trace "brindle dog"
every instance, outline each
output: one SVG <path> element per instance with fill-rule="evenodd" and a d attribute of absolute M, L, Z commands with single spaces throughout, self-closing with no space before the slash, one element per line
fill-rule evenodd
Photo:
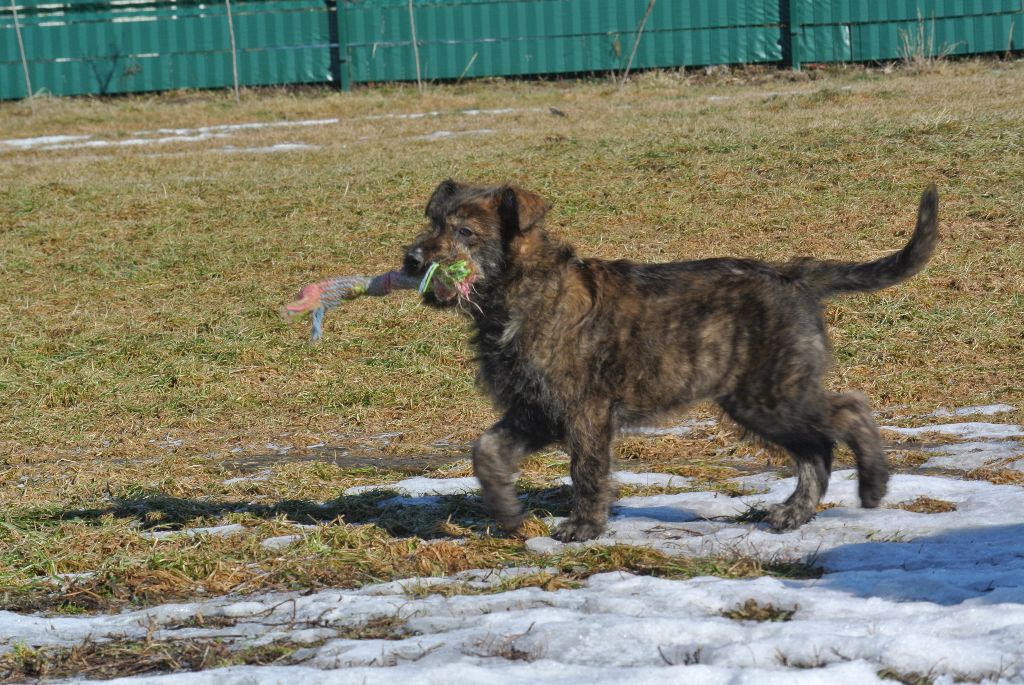
<path fill-rule="evenodd" d="M 457 290 L 436 277 L 422 299 L 432 307 L 459 307 L 473 320 L 481 383 L 505 415 L 473 445 L 473 464 L 486 501 L 502 528 L 516 530 L 524 515 L 514 487 L 518 462 L 528 453 L 560 440 L 570 453 L 574 498 L 570 515 L 553 534 L 563 541 L 592 539 L 605 529 L 611 498 L 609 485 L 610 447 L 617 430 L 703 400 L 713 400 L 746 431 L 787 450 L 795 462 L 798 483 L 793 494 L 766 515 L 774 530 L 794 529 L 810 519 L 826 490 L 835 442 L 848 443 L 856 458 L 861 505 L 876 508 L 886 491 L 888 472 L 881 439 L 864 394 L 828 392 L 821 381 L 831 360 L 821 301 L 834 294 L 880 290 L 910 277 L 925 267 L 937 241 L 937 194 L 933 185 L 921 197 L 915 233 L 903 250 L 872 262 L 850 263 L 803 258 L 781 264 L 726 258 L 652 264 L 579 258 L 572 247 L 548 234 L 541 223 L 550 205 L 534 193 L 513 186 L 477 187 L 448 180 L 436 188 L 425 211 L 431 225 L 406 251 L 403 268 L 409 276 L 422 276 L 430 263 L 467 259 L 472 271 L 470 287 Z"/>

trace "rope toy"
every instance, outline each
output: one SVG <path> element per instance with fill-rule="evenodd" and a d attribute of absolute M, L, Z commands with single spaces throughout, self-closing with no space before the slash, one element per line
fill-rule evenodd
<path fill-rule="evenodd" d="M 435 262 L 431 263 L 422 279 L 409 276 L 400 271 L 391 271 L 372 277 L 356 275 L 333 277 L 309 284 L 301 289 L 296 299 L 281 308 L 280 313 L 284 320 L 290 322 L 311 313 L 311 341 L 315 343 L 322 337 L 324 313 L 345 301 L 364 296 L 378 297 L 388 295 L 394 290 L 415 289 L 422 295 L 433 285 L 440 283 L 442 289 L 454 290 L 463 298 L 470 301 L 472 269 L 467 260 L 459 260 L 445 265 Z"/>

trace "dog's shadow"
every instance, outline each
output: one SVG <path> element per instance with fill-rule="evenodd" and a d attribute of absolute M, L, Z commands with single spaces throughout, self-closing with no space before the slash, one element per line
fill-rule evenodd
<path fill-rule="evenodd" d="M 320 525 L 334 523 L 360 525 L 373 524 L 395 537 L 417 536 L 426 539 L 457 536 L 459 530 L 494 532 L 495 527 L 486 506 L 478 494 L 460 494 L 419 497 L 409 497 L 398 491 L 383 486 L 379 489 L 338 497 L 325 502 L 295 499 L 263 504 L 249 502 L 179 498 L 157 491 L 112 498 L 109 506 L 41 512 L 35 518 L 40 521 L 61 521 L 70 520 L 98 522 L 111 516 L 117 519 L 131 519 L 140 529 L 150 531 L 175 531 L 223 524 L 225 517 L 236 514 L 303 525 Z M 571 505 L 571 489 L 566 486 L 529 488 L 520 491 L 527 511 L 539 516 L 566 516 Z"/>

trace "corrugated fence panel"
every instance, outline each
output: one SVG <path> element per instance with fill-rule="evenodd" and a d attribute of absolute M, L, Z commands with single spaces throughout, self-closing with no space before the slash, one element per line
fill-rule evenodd
<path fill-rule="evenodd" d="M 429 0 L 413 4 L 423 78 L 434 79 L 480 76 L 607 71 L 625 67 L 647 0 L 512 0 L 485 2 L 445 3 Z M 779 3 L 760 0 L 723 0 L 719 2 L 664 2 L 654 5 L 634 62 L 634 68 L 732 63 L 775 62 L 781 60 Z M 399 0 L 369 0 L 344 4 L 352 81 L 414 80 L 415 76 L 408 3 Z"/>
<path fill-rule="evenodd" d="M 155 1 L 113 5 L 101 2 L 25 3 L 18 11 L 33 90 L 59 94 L 110 94 L 181 88 L 229 87 L 232 83 L 230 42 L 225 4 Z M 330 37 L 334 31 L 335 12 L 321 0 L 249 1 L 231 3 L 238 53 L 239 82 L 247 85 L 330 81 Z M 0 9 L 0 98 L 24 97 L 25 90 L 10 6 Z"/>
<path fill-rule="evenodd" d="M 633 63 L 634 69 L 737 63 L 800 63 L 804 61 L 862 61 L 898 59 L 908 54 L 966 54 L 1020 50 L 1024 45 L 1024 0 L 660 0 L 653 7 Z M 232 82 L 227 16 L 224 0 L 17 0 L 32 88 L 57 94 L 125 93 L 168 89 L 229 87 Z M 624 69 L 649 0 L 412 0 L 422 72 L 424 79 L 599 72 Z M 415 75 L 408 0 L 238 0 L 232 4 L 238 51 L 239 79 L 243 85 L 305 83 L 413 80 Z M 0 99 L 22 98 L 26 93 L 10 5 L 0 0 Z"/>
<path fill-rule="evenodd" d="M 800 56 L 805 61 L 867 61 L 900 59 L 904 57 L 977 54 L 1020 50 L 1024 45 L 1024 0 L 893 0 L 889 2 L 875 2 L 871 0 L 791 0 L 796 3 L 800 28 Z"/>

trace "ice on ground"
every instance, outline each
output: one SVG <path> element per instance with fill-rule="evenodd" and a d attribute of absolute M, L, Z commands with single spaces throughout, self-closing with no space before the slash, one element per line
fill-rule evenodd
<path fill-rule="evenodd" d="M 303 538 L 301 534 L 292 534 L 267 538 L 261 541 L 261 546 L 268 549 L 283 549 L 295 542 Z"/>
<path fill-rule="evenodd" d="M 894 475 L 881 509 L 859 509 L 855 471 L 845 470 L 833 473 L 824 503 L 829 508 L 795 531 L 774 533 L 765 524 L 741 525 L 734 521 L 753 508 L 762 508 L 785 500 L 795 487 L 795 478 L 766 481 L 771 485 L 767 493 L 733 497 L 715 492 L 692 492 L 620 499 L 616 504 L 606 532 L 593 544 L 624 544 L 650 546 L 670 554 L 752 556 L 767 561 L 782 559 L 800 559 L 821 564 L 828 570 L 836 570 L 832 551 L 843 546 L 868 542 L 891 543 L 964 529 L 995 526 L 1020 526 L 1019 531 L 1024 532 L 1024 489 L 1015 486 L 914 475 Z M 953 503 L 957 510 L 945 513 L 923 514 L 888 507 L 925 496 Z M 1024 584 L 1024 559 L 1012 561 L 1007 562 Z M 965 589 L 951 585 L 949 592 L 955 594 Z M 736 480 L 748 484 L 751 478 Z"/>
<path fill-rule="evenodd" d="M 277 128 L 304 127 L 311 127 L 338 124 L 341 120 L 337 118 L 326 118 L 322 119 L 273 121 L 269 122 L 252 122 L 233 124 L 214 125 L 192 128 L 163 128 L 154 130 L 138 131 L 135 135 L 165 135 L 185 137 L 203 134 L 218 133 L 227 133 L 245 130 L 253 130 Z"/>
<path fill-rule="evenodd" d="M 476 477 L 471 477 L 444 478 L 413 477 L 388 484 L 355 486 L 346 489 L 344 495 L 355 495 L 377 491 L 392 491 L 401 496 L 388 501 L 401 499 L 401 503 L 410 504 L 435 504 L 438 496 L 476 493 L 481 487 Z M 660 473 L 637 473 L 625 471 L 618 471 L 611 474 L 612 480 L 620 484 L 629 485 L 675 487 L 687 487 L 692 480 L 682 476 Z M 555 481 L 565 484 L 571 483 L 571 479 L 567 476 Z"/>
<path fill-rule="evenodd" d="M 678 475 L 662 473 L 638 473 L 627 471 L 616 471 L 611 474 L 612 480 L 616 483 L 622 485 L 652 486 L 665 487 L 687 487 L 691 484 L 692 479 Z M 566 484 L 571 483 L 571 478 L 565 477 L 560 480 Z"/>
<path fill-rule="evenodd" d="M 891 426 L 880 426 L 881 429 L 909 436 L 918 436 L 931 433 L 950 435 L 965 439 L 994 439 L 1024 436 L 1024 429 L 1020 425 L 979 422 L 963 422 L 965 423 L 933 424 L 910 428 Z"/>
<path fill-rule="evenodd" d="M 46 136 L 0 140 L 0 150 L 6 149 L 28 150 L 58 144 L 64 144 L 75 141 L 81 141 L 89 139 L 92 136 L 86 135 L 53 135 Z"/>
<path fill-rule="evenodd" d="M 140 533 L 141 536 L 152 539 L 161 539 L 179 536 L 187 536 L 208 535 L 224 537 L 240 533 L 246 529 L 240 524 L 226 524 L 217 526 L 188 528 L 177 530 L 170 530 L 144 531 Z"/>
<path fill-rule="evenodd" d="M 878 672 L 929 674 L 938 683 L 964 679 L 1024 683 L 1024 488 L 933 476 L 895 476 L 888 503 L 926 496 L 955 503 L 956 511 L 930 515 L 885 508 L 868 511 L 852 508 L 856 483 L 843 471 L 835 473 L 827 502 L 838 503 L 798 531 L 775 535 L 757 524 L 716 521 L 677 522 L 677 516 L 648 517 L 641 528 L 635 510 L 685 510 L 701 516 L 722 509 L 720 501 L 776 501 L 788 494 L 792 479 L 763 479 L 770 488 L 766 495 L 729 498 L 711 492 L 624 499 L 604 542 L 648 545 L 669 551 L 693 553 L 757 552 L 760 556 L 790 559 L 812 557 L 825 568 L 822 578 L 810 580 L 698 578 L 686 581 L 612 573 L 593 575 L 580 588 L 546 592 L 538 588 L 475 594 L 515 576 L 552 569 L 473 570 L 445 578 L 409 579 L 355 589 L 216 598 L 201 602 L 166 605 L 109 616 L 45 617 L 0 612 L 0 635 L 9 635 L 3 650 L 15 642 L 38 646 L 72 645 L 87 640 L 220 638 L 242 647 L 287 640 L 306 645 L 293 654 L 297 666 L 251 666 L 113 681 L 128 684 L 276 683 L 300 678 L 309 683 L 559 682 L 564 684 L 673 682 L 861 684 L 879 682 Z M 399 621 L 403 633 L 390 640 L 346 638 L 345 632 L 376 618 Z M 749 600 L 795 613 L 786 621 L 756 622 L 734 612 Z M 474 594 L 423 594 L 424 589 L 464 585 Z M 230 627 L 211 627 L 209 618 L 233 620 Z M 208 625 L 192 620 L 201 613 Z"/>
<path fill-rule="evenodd" d="M 997 441 L 985 442 L 975 442 L 957 443 L 926 448 L 924 452 L 937 455 L 930 457 L 921 468 L 942 468 L 967 471 L 978 468 L 1000 464 L 1004 464 L 1010 468 L 1019 468 L 1020 461 L 1008 461 L 1024 455 L 1024 443 L 1013 441 Z"/>
<path fill-rule="evenodd" d="M 90 135 L 56 135 L 0 140 L 0 152 L 11 151 L 46 150 L 51 151 L 88 148 L 133 147 L 146 145 L 187 142 L 200 142 L 218 138 L 225 138 L 240 132 L 268 129 L 327 126 L 341 123 L 339 118 L 238 123 L 203 126 L 191 128 L 165 128 L 137 131 L 130 138 L 112 139 L 103 139 Z M 491 115 L 495 116 L 528 111 L 542 111 L 542 108 L 497 108 L 493 109 L 474 109 L 369 115 L 356 118 L 366 120 L 393 119 L 417 119 L 449 115 L 473 117 Z M 269 153 L 303 149 L 312 149 L 320 146 L 284 143 L 267 147 L 224 149 L 219 152 L 260 152 Z M 471 131 L 439 131 L 416 139 L 434 140 L 460 135 L 493 133 L 490 128 Z"/>
<path fill-rule="evenodd" d="M 413 140 L 432 141 L 470 135 L 487 135 L 497 132 L 493 129 L 476 129 L 474 130 L 464 130 L 460 131 L 440 130 L 424 135 L 420 135 L 412 137 Z"/>
<path fill-rule="evenodd" d="M 701 421 L 690 421 L 674 426 L 663 427 L 651 426 L 638 426 L 626 428 L 621 433 L 624 435 L 665 436 L 669 435 L 680 436 L 688 434 L 696 427 L 713 426 L 717 422 L 713 420 L 703 420 Z"/>
<path fill-rule="evenodd" d="M 671 488 L 676 487 L 687 487 L 693 480 L 683 476 L 663 473 L 638 473 L 626 471 L 618 471 L 611 474 L 611 480 L 618 485 L 650 486 Z M 571 485 L 571 476 L 557 478 L 556 482 L 565 485 Z"/>
<path fill-rule="evenodd" d="M 993 415 L 1017 410 L 1014 406 L 1009 404 L 997 403 L 998 404 L 973 406 L 966 407 L 950 410 L 946 408 L 940 408 L 928 415 L 934 417 L 963 417 L 977 415 Z"/>
<path fill-rule="evenodd" d="M 543 108 L 494 108 L 492 109 L 469 109 L 446 111 L 432 111 L 408 113 L 392 113 L 376 115 L 369 115 L 362 118 L 369 120 L 392 119 L 415 119 L 439 117 L 449 115 L 477 116 L 488 115 L 501 115 L 522 112 L 539 111 L 543 111 Z"/>
<path fill-rule="evenodd" d="M 108 616 L 47 617 L 0 612 L 0 652 L 14 645 L 57 646 L 116 639 L 222 639 L 241 648 L 284 640 L 306 645 L 293 654 L 297 666 L 249 666 L 112 681 L 127 684 L 282 683 L 300 678 L 307 683 L 555 682 L 564 684 L 693 682 L 857 685 L 880 682 L 878 672 L 929 674 L 938 684 L 964 679 L 1024 683 L 1024 488 L 936 476 L 895 475 L 885 505 L 925 496 L 954 503 L 956 510 L 929 515 L 885 507 L 873 510 L 856 509 L 856 483 L 850 470 L 834 473 L 826 502 L 835 505 L 795 532 L 771 533 L 764 526 L 715 517 L 785 498 L 794 481 L 764 475 L 737 480 L 767 488 L 766 494 L 732 498 L 712 491 L 621 499 L 602 543 L 643 545 L 683 554 L 753 554 L 766 559 L 813 559 L 825 569 L 822 578 L 812 580 L 699 578 L 681 581 L 616 573 L 594 575 L 579 588 L 547 592 L 538 588 L 478 594 L 516 575 L 542 572 L 544 567 L 470 571 L 445 578 L 416 578 L 346 590 L 215 598 L 201 602 L 165 605 Z M 405 631 L 391 640 L 345 638 L 345 633 L 369 620 L 395 618 Z M 724 615 L 751 601 L 794 612 L 787 621 L 759 622 Z M 409 478 L 410 492 L 447 491 L 439 482 Z M 467 585 L 475 594 L 426 594 L 423 589 Z M 213 627 L 208 618 L 231 619 L 230 627 Z M 549 539 L 545 553 L 558 552 L 562 545 Z M 546 539 L 529 540 L 532 549 Z"/>
<path fill-rule="evenodd" d="M 90 139 L 86 140 L 53 144 L 40 147 L 39 149 L 48 151 L 87 148 L 130 147 L 159 144 L 190 142 L 201 142 L 217 138 L 224 138 L 229 134 L 207 133 L 201 133 L 193 135 L 171 136 L 152 138 L 129 138 L 109 140 L 105 139 Z"/>
<path fill-rule="evenodd" d="M 316 145 L 297 143 L 280 143 L 268 146 L 248 147 L 237 147 L 230 145 L 225 146 L 215 151 L 222 153 L 274 153 L 300 151 L 315 150 L 322 149 L 322 146 Z"/>
<path fill-rule="evenodd" d="M 796 482 L 765 473 L 731 479 L 743 497 L 708 491 L 625 498 L 616 501 L 606 534 L 592 544 L 638 545 L 687 556 L 751 555 L 766 562 L 803 560 L 822 568 L 821 578 L 806 580 L 776 578 L 675 580 L 615 572 L 590 576 L 579 588 L 547 591 L 535 587 L 499 591 L 518 576 L 558 571 L 544 566 L 567 546 L 550 538 L 533 538 L 525 544 L 538 554 L 535 567 L 473 570 L 446 577 L 404 579 L 354 589 L 223 597 L 100 616 L 38 616 L 0 612 L 0 654 L 19 643 L 35 647 L 71 646 L 85 641 L 218 639 L 238 649 L 284 641 L 297 646 L 292 665 L 246 666 L 113 680 L 124 685 L 246 685 L 342 683 L 420 684 L 545 682 L 572 685 L 682 682 L 785 685 L 857 685 L 888 682 L 880 674 L 910 678 L 924 675 L 937 685 L 959 682 L 1024 683 L 1024 488 L 934 475 L 894 475 L 882 508 L 859 509 L 855 471 L 833 472 L 823 511 L 799 530 L 773 534 L 763 523 L 747 523 L 742 514 L 786 499 Z M 984 435 L 970 442 L 934 448 L 932 460 L 950 457 L 1010 460 L 1022 444 L 1000 438 L 1020 427 L 948 423 L 950 435 Z M 411 478 L 397 483 L 349 489 L 348 495 L 375 489 L 396 490 L 405 503 L 438 503 L 440 496 L 476 491 L 474 478 Z M 394 639 L 350 639 L 352 629 L 381 618 L 396 622 Z M 618 473 L 619 482 L 671 486 L 691 482 L 666 474 Z M 741 609 L 749 603 L 792 613 L 783 621 L 756 622 Z M 921 498 L 941 500 L 953 508 L 939 513 L 919 513 L 898 507 Z M 281 536 L 263 541 L 270 549 L 290 545 L 298 536 Z M 191 534 L 229 528 L 185 530 Z"/>
<path fill-rule="evenodd" d="M 393 491 L 406 497 L 422 497 L 465 494 L 478 491 L 480 487 L 479 482 L 475 477 L 469 477 L 438 479 L 423 477 L 414 477 L 392 483 L 381 485 L 354 486 L 345 490 L 345 495 L 355 495 L 375 491 Z"/>

